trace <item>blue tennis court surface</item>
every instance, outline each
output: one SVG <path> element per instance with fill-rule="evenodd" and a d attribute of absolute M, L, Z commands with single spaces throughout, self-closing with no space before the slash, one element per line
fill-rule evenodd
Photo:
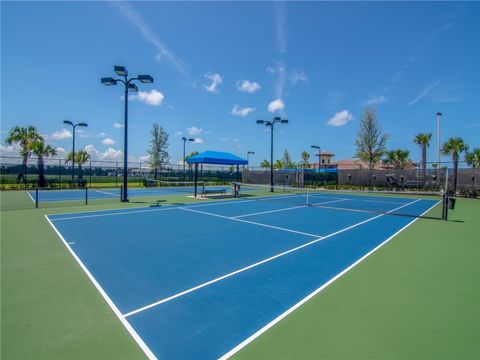
<path fill-rule="evenodd" d="M 194 186 L 189 187 L 163 187 L 141 188 L 130 188 L 128 192 L 130 197 L 138 197 L 161 196 L 169 195 L 192 194 L 194 193 Z M 67 190 L 39 190 L 39 202 L 50 202 L 73 201 L 77 200 L 81 201 L 85 199 L 85 189 L 69 189 Z M 99 199 L 120 199 L 120 188 L 105 188 L 100 189 L 94 188 L 88 188 L 88 197 L 90 200 Z M 216 190 L 220 191 L 222 190 L 229 191 L 230 186 L 209 186 L 207 189 L 211 191 Z M 30 191 L 29 194 L 33 202 L 35 198 L 35 191 Z"/>
<path fill-rule="evenodd" d="M 242 200 L 196 204 L 188 206 L 174 206 L 52 215 L 48 216 L 49 221 L 132 335 L 150 358 L 202 359 L 227 358 L 249 341 L 287 314 L 297 304 L 326 285 L 436 204 L 437 200 L 387 197 L 358 197 L 346 194 L 328 194 L 314 199 L 320 207 L 278 201 Z M 368 207 L 381 212 L 362 211 Z M 403 213 L 410 216 L 391 216 Z"/>

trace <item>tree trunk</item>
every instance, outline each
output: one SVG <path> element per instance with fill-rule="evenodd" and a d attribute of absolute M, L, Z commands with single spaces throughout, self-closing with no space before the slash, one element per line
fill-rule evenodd
<path fill-rule="evenodd" d="M 427 180 L 426 179 L 426 155 L 427 157 L 426 150 L 426 146 L 424 143 L 422 146 L 422 173 L 423 181 Z"/>
<path fill-rule="evenodd" d="M 156 166 L 154 169 L 154 179 L 157 180 L 158 174 L 158 170 Z"/>
<path fill-rule="evenodd" d="M 82 165 L 80 164 L 78 164 L 78 180 L 82 180 L 83 178 L 83 172 Z"/>
<path fill-rule="evenodd" d="M 458 164 L 458 158 L 454 158 L 453 160 L 454 164 L 454 193 L 453 191 L 454 196 L 456 195 L 457 187 L 457 182 Z"/>
<path fill-rule="evenodd" d="M 24 178 L 26 181 L 26 176 L 25 176 L 27 169 L 27 164 L 28 156 L 23 156 L 22 165 L 22 166 L 17 176 L 17 182 L 19 182 L 23 180 Z"/>
<path fill-rule="evenodd" d="M 39 156 L 38 159 L 38 173 L 39 171 L 38 180 L 38 186 L 41 187 L 46 187 L 46 182 L 44 164 L 44 160 L 42 156 Z"/>

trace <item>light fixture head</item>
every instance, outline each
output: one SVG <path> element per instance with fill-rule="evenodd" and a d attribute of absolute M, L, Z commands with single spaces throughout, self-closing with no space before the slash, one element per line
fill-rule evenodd
<path fill-rule="evenodd" d="M 257 120 L 256 123 L 259 124 L 263 124 L 266 122 L 263 120 Z"/>
<path fill-rule="evenodd" d="M 195 141 L 195 139 L 191 138 L 189 138 L 188 141 L 193 142 L 191 141 Z"/>
<path fill-rule="evenodd" d="M 320 147 L 315 145 L 312 145 L 311 148 L 320 149 Z"/>
<path fill-rule="evenodd" d="M 138 80 L 143 83 L 153 83 L 153 77 L 149 75 L 138 75 Z"/>
<path fill-rule="evenodd" d="M 280 122 L 281 121 L 281 117 L 277 116 L 275 118 L 274 116 L 274 121 Z"/>
<path fill-rule="evenodd" d="M 138 88 L 136 84 L 131 83 L 129 84 L 128 85 L 128 91 L 131 92 L 138 92 Z"/>
<path fill-rule="evenodd" d="M 77 126 L 86 127 L 89 125 L 86 123 L 81 122 L 83 123 L 78 123 Z"/>
<path fill-rule="evenodd" d="M 123 66 L 114 66 L 114 70 L 117 75 L 122 76 L 128 76 L 128 72 L 126 68 Z"/>
<path fill-rule="evenodd" d="M 286 119 L 282 119 L 281 122 L 283 124 L 288 124 L 288 120 Z"/>
<path fill-rule="evenodd" d="M 184 141 L 186 141 L 188 139 L 185 137 L 180 138 Z"/>
<path fill-rule="evenodd" d="M 117 81 L 111 77 L 107 77 L 105 78 L 101 78 L 101 83 L 107 86 L 117 85 Z"/>
<path fill-rule="evenodd" d="M 73 127 L 73 123 L 72 122 L 68 120 L 64 120 L 63 123 L 65 124 L 72 125 Z"/>

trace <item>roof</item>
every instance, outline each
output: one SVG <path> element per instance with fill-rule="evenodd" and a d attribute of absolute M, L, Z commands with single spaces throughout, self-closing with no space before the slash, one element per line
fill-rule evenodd
<path fill-rule="evenodd" d="M 235 155 L 230 153 L 224 152 L 210 151 L 206 151 L 191 157 L 186 160 L 189 164 L 199 163 L 206 164 L 233 165 L 247 165 L 248 161 Z"/>

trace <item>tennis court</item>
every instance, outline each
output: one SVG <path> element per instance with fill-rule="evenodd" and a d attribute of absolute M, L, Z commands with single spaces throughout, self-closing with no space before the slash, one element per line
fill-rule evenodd
<path fill-rule="evenodd" d="M 359 196 L 351 194 L 314 194 L 315 206 L 307 205 L 303 194 L 283 196 L 271 196 L 179 206 L 156 207 L 51 215 L 46 218 L 134 338 L 150 358 L 211 358 L 228 357 L 325 287 L 437 204 L 437 200 L 406 197 Z"/>

